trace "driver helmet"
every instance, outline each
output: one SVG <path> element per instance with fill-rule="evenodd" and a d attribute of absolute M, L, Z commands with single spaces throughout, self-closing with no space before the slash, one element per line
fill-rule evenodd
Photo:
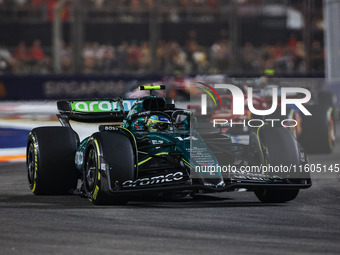
<path fill-rule="evenodd" d="M 149 131 L 151 132 L 164 131 L 168 129 L 170 124 L 170 122 L 166 117 L 159 115 L 152 115 L 148 120 L 146 125 Z"/>

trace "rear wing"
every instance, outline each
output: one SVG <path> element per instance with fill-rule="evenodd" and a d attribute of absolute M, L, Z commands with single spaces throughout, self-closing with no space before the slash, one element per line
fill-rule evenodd
<path fill-rule="evenodd" d="M 97 99 L 91 100 L 63 100 L 57 102 L 57 106 L 61 116 L 66 116 L 68 119 L 83 122 L 120 122 L 124 119 L 131 108 L 136 99 L 128 99 L 124 100 L 120 98 L 115 99 Z"/>

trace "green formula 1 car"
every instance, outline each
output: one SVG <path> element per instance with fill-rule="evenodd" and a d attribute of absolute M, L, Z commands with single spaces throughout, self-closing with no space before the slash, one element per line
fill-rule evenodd
<path fill-rule="evenodd" d="M 249 145 L 233 143 L 231 139 L 216 128 L 201 128 L 197 126 L 197 121 L 190 111 L 179 109 L 173 104 L 167 104 L 165 98 L 155 96 L 151 95 L 140 99 L 129 100 L 117 99 L 84 101 L 80 100 L 58 101 L 59 114 L 57 115 L 62 126 L 54 127 L 39 127 L 32 130 L 28 137 L 27 150 L 27 170 L 30 190 L 37 195 L 79 194 L 86 197 L 94 204 L 124 204 L 135 194 L 155 194 L 179 197 L 192 197 L 195 193 L 243 190 L 253 191 L 262 202 L 284 202 L 294 199 L 300 190 L 312 186 L 309 174 L 301 171 L 308 159 L 291 133 L 285 128 L 271 128 L 264 126 L 250 132 Z M 71 127 L 69 120 L 90 123 L 100 123 L 98 131 L 80 142 L 78 134 Z M 161 86 L 141 86 L 140 89 L 146 90 L 165 89 Z"/>

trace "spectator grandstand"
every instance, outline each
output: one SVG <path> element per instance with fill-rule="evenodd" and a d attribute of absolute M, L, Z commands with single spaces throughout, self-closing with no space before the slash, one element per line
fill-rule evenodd
<path fill-rule="evenodd" d="M 161 42 L 157 48 L 157 66 L 160 73 L 172 73 L 176 71 L 180 71 L 184 73 L 228 73 L 232 64 L 231 48 L 228 41 L 220 40 L 207 47 L 198 44 L 190 45 L 190 47 L 182 46 L 175 41 Z M 82 52 L 84 73 L 147 73 L 150 65 L 150 53 L 147 40 L 139 43 L 134 41 L 130 42 L 124 41 L 119 45 L 113 45 L 109 42 L 105 44 L 100 44 L 97 42 L 86 42 Z M 305 60 L 305 54 L 304 45 L 301 41 L 297 41 L 294 47 L 288 43 L 272 45 L 263 43 L 260 47 L 255 47 L 251 42 L 247 42 L 241 49 L 241 56 L 240 60 L 242 69 L 250 73 L 258 73 L 265 69 L 274 69 L 283 74 L 306 73 Z M 0 48 L 0 58 L 1 63 L 0 68 L 2 73 L 14 73 L 18 74 L 37 73 L 48 73 L 52 72 L 50 59 L 51 55 L 49 51 L 46 55 L 40 47 L 37 50 L 34 45 L 39 45 L 39 40 L 34 40 L 32 48 L 27 49 L 25 41 L 19 42 L 17 48 L 11 48 L 11 50 L 3 45 Z M 324 69 L 324 51 L 319 41 L 314 41 L 312 51 L 311 60 L 313 72 L 322 73 Z M 69 73 L 72 60 L 72 50 L 69 44 L 63 43 L 61 54 L 62 68 L 62 73 Z"/>
<path fill-rule="evenodd" d="M 319 1 L 310 0 L 302 1 L 286 0 L 282 1 L 272 0 L 238 0 L 232 1 L 210 0 L 189 0 L 161 1 L 157 8 L 158 16 L 162 31 L 157 42 L 156 59 L 152 58 L 150 46 L 153 45 L 148 37 L 148 26 L 151 10 L 155 4 L 155 0 L 82 0 L 81 3 L 86 20 L 84 24 L 85 35 L 82 50 L 82 73 L 149 73 L 151 63 L 156 62 L 158 72 L 162 74 L 171 74 L 177 72 L 188 74 L 201 73 L 260 73 L 265 69 L 273 69 L 282 74 L 324 73 L 323 19 Z M 53 73 L 52 59 L 51 24 L 53 17 L 53 8 L 58 1 L 54 0 L 0 0 L 0 31 L 5 35 L 0 42 L 0 72 L 8 74 Z M 60 53 L 62 73 L 72 73 L 72 42 L 70 38 L 70 25 L 73 21 L 73 9 L 74 1 L 67 0 L 61 15 L 64 30 L 62 47 Z M 238 29 L 236 32 L 229 17 L 236 10 L 238 17 Z M 307 17 L 304 13 L 306 2 L 311 2 L 312 14 Z M 6 36 L 6 29 L 17 30 L 14 36 Z M 28 33 L 21 32 L 26 30 L 28 25 L 35 28 L 39 33 L 32 30 Z M 308 17 L 312 21 L 307 31 L 304 22 Z M 311 34 L 306 38 L 308 30 Z"/>

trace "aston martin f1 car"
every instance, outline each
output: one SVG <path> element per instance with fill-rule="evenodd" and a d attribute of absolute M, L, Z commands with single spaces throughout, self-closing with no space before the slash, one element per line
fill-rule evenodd
<path fill-rule="evenodd" d="M 57 103 L 59 114 L 57 115 L 62 126 L 34 128 L 29 134 L 27 146 L 27 171 L 30 190 L 37 195 L 81 194 L 95 204 L 126 204 L 134 194 L 149 194 L 193 196 L 197 193 L 202 193 L 245 190 L 254 192 L 261 202 L 285 202 L 294 199 L 300 190 L 311 187 L 311 181 L 309 173 L 303 171 L 304 165 L 308 163 L 307 157 L 291 133 L 285 128 L 272 128 L 264 126 L 251 131 L 248 145 L 235 143 L 218 128 L 206 127 L 199 127 L 195 118 L 190 111 L 176 108 L 174 104 L 167 104 L 165 98 L 154 96 L 152 92 L 156 89 L 164 89 L 163 85 L 140 86 L 140 90 L 150 90 L 150 96 L 132 100 L 114 99 L 102 100 L 64 100 Z M 90 123 L 98 123 L 98 131 L 81 141 L 78 135 L 71 126 L 70 121 Z"/>

